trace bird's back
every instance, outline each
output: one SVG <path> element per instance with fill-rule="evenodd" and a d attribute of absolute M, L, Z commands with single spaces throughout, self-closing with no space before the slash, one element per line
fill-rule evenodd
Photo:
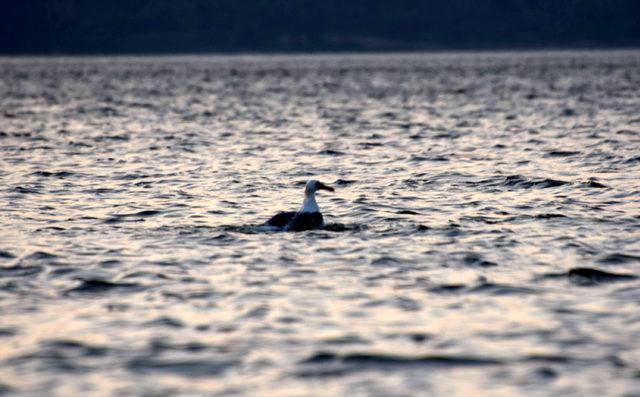
<path fill-rule="evenodd" d="M 281 228 L 283 228 L 292 221 L 297 212 L 293 211 L 283 211 L 285 212 L 280 212 L 275 215 L 269 219 L 266 223 L 266 225 Z"/>
<path fill-rule="evenodd" d="M 315 229 L 323 227 L 323 215 L 319 212 L 299 212 L 294 214 L 293 218 L 290 221 L 285 227 L 285 230 L 290 231 L 299 231 Z"/>

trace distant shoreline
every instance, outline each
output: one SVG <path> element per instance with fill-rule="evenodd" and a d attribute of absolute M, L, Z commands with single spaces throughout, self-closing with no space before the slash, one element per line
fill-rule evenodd
<path fill-rule="evenodd" d="M 622 53 L 640 51 L 640 44 L 632 46 L 614 46 L 608 47 L 602 46 L 532 47 L 443 48 L 401 49 L 361 50 L 328 50 L 294 51 L 269 50 L 259 51 L 207 51 L 145 52 L 23 52 L 25 53 L 15 52 L 0 53 L 0 58 L 29 58 L 84 57 L 89 58 L 112 57 L 176 57 L 253 57 L 274 56 L 272 57 L 338 56 L 394 55 L 447 54 L 492 54 L 527 53 L 537 54 L 542 53 L 563 53 L 618 52 Z"/>

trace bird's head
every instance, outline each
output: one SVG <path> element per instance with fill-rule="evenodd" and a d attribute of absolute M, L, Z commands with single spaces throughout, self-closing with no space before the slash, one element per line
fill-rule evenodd
<path fill-rule="evenodd" d="M 305 195 L 313 195 L 318 190 L 326 190 L 332 192 L 334 191 L 334 188 L 316 180 L 310 180 L 306 183 L 305 190 Z"/>

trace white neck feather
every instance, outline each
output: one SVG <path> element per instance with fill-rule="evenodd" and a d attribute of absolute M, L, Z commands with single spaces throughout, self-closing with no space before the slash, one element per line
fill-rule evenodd
<path fill-rule="evenodd" d="M 305 194 L 305 198 L 302 206 L 299 212 L 307 212 L 311 213 L 316 212 L 320 212 L 320 210 L 315 198 L 315 193 L 310 193 L 312 194 Z"/>

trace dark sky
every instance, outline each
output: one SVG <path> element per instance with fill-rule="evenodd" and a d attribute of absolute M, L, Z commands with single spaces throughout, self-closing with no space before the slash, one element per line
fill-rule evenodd
<path fill-rule="evenodd" d="M 625 47 L 640 47 L 640 0 L 336 0 L 30 0 L 0 0 L 0 53 L 11 54 L 124 53 L 318 51 L 353 51 L 451 49 Z"/>

